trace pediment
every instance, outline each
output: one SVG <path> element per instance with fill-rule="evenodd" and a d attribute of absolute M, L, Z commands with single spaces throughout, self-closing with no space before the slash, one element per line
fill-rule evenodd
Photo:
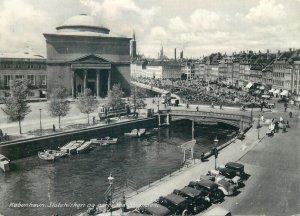
<path fill-rule="evenodd" d="M 69 63 L 76 64 L 111 64 L 111 62 L 104 58 L 94 55 L 88 55 L 81 57 L 74 60 Z"/>

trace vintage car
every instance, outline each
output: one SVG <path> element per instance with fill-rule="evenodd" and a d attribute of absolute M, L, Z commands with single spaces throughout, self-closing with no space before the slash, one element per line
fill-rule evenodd
<path fill-rule="evenodd" d="M 219 176 L 213 176 L 201 175 L 200 178 L 200 180 L 204 179 L 205 180 L 209 180 L 215 182 L 217 185 L 218 183 L 219 188 L 224 194 L 226 196 L 230 196 L 236 194 L 237 190 L 237 184 L 234 183 L 231 179 L 227 179 L 223 176 L 217 175 Z"/>
<path fill-rule="evenodd" d="M 220 202 L 224 199 L 224 195 L 222 191 L 219 188 L 217 184 L 209 180 L 201 180 L 199 181 L 191 181 L 188 186 L 194 188 L 198 190 L 203 190 L 207 192 L 209 196 L 211 202 L 214 203 Z"/>
<path fill-rule="evenodd" d="M 171 215 L 181 215 L 182 213 L 187 211 L 187 207 L 189 206 L 189 201 L 185 198 L 181 196 L 174 194 L 168 194 L 170 195 L 158 197 L 159 198 L 157 203 L 169 209 L 171 213 Z"/>
<path fill-rule="evenodd" d="M 224 208 L 220 206 L 215 206 L 215 207 L 203 213 L 202 216 L 230 216 L 232 215 L 231 212 Z"/>
<path fill-rule="evenodd" d="M 135 211 L 137 211 L 142 214 L 144 215 L 148 215 L 163 216 L 167 216 L 171 215 L 171 211 L 167 208 L 157 203 L 153 203 L 149 205 L 144 205 L 140 207 Z"/>
<path fill-rule="evenodd" d="M 244 185 L 243 181 L 239 176 L 235 176 L 233 172 L 230 170 L 226 168 L 223 168 L 221 172 L 218 170 L 211 170 L 205 175 L 207 176 L 211 176 L 215 178 L 225 177 L 226 180 L 230 182 L 233 182 L 237 188 L 243 187 Z"/>
<path fill-rule="evenodd" d="M 244 178 L 246 175 L 244 171 L 244 165 L 239 163 L 233 162 L 229 162 L 225 164 L 225 168 L 226 168 L 236 171 L 236 175 L 242 178 Z"/>
<path fill-rule="evenodd" d="M 192 207 L 192 209 L 190 209 L 190 213 L 191 212 L 194 214 L 203 210 L 207 208 L 210 204 L 210 200 L 208 194 L 208 193 L 203 190 L 199 190 L 189 187 L 186 186 L 180 190 L 174 190 L 173 193 L 177 195 L 181 196 L 187 199 L 188 199 L 189 203 Z"/>

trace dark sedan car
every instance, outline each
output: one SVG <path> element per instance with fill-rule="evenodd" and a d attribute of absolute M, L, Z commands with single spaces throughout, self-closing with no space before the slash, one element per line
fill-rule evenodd
<path fill-rule="evenodd" d="M 189 202 L 187 199 L 181 196 L 174 194 L 168 194 L 170 195 L 159 197 L 158 202 L 161 205 L 169 209 L 172 215 L 180 215 L 186 210 L 188 210 Z"/>
<path fill-rule="evenodd" d="M 189 210 L 194 214 L 203 210 L 207 208 L 210 204 L 209 194 L 203 190 L 198 190 L 194 188 L 185 186 L 183 189 L 179 190 L 174 190 L 173 193 L 183 197 L 189 200 L 189 204 L 191 205 L 192 209 Z"/>
<path fill-rule="evenodd" d="M 229 162 L 225 164 L 225 168 L 227 168 L 235 171 L 237 176 L 241 177 L 241 178 L 245 177 L 244 166 L 244 165 L 239 163 L 233 162 Z"/>
<path fill-rule="evenodd" d="M 194 181 L 190 182 L 188 186 L 194 188 L 198 190 L 205 190 L 209 195 L 210 201 L 213 203 L 221 202 L 224 198 L 224 196 L 223 192 L 219 189 L 217 184 L 211 181 L 207 180 L 203 180 L 199 181 Z"/>

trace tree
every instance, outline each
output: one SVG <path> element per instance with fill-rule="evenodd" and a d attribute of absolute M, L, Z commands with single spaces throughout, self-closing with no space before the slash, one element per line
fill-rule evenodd
<path fill-rule="evenodd" d="M 61 88 L 61 87 L 54 90 L 50 97 L 50 102 L 48 105 L 48 109 L 50 113 L 50 115 L 54 117 L 58 117 L 59 121 L 59 129 L 60 127 L 60 123 L 61 117 L 63 117 L 67 115 L 70 109 L 70 107 L 69 103 L 66 98 L 67 98 L 67 92 L 65 88 Z"/>
<path fill-rule="evenodd" d="M 11 97 L 7 98 L 4 99 L 4 103 L 5 107 L 3 108 L 2 109 L 5 114 L 8 115 L 9 120 L 14 121 L 18 121 L 19 123 L 19 129 L 20 135 L 22 132 L 21 125 L 21 121 L 24 120 L 25 116 L 31 112 L 30 106 L 28 105 L 27 101 L 27 97 L 30 91 L 29 92 L 28 81 L 26 80 L 14 80 L 11 86 L 11 90 L 12 94 Z"/>
<path fill-rule="evenodd" d="M 93 112 L 97 108 L 98 102 L 94 97 L 92 94 L 92 91 L 89 89 L 85 89 L 83 94 L 79 98 L 78 103 L 77 105 L 81 113 L 87 114 L 88 123 L 89 125 L 89 114 Z"/>
<path fill-rule="evenodd" d="M 122 90 L 120 86 L 120 84 L 115 84 L 114 86 L 113 84 L 112 91 L 111 89 L 108 93 L 108 105 L 114 109 L 114 110 L 123 109 L 125 105 L 122 99 L 123 95 L 124 97 L 124 92 Z"/>

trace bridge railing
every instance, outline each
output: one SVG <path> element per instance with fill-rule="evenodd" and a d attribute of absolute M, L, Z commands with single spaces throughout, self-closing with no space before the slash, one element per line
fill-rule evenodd
<path fill-rule="evenodd" d="M 251 117 L 246 115 L 235 114 L 225 113 L 209 112 L 201 111 L 197 111 L 179 110 L 164 110 L 166 111 L 162 111 L 162 113 L 166 113 L 168 112 L 172 115 L 181 115 L 198 116 L 207 117 L 222 118 L 227 119 L 240 120 L 242 119 L 246 121 L 251 121 Z"/>

